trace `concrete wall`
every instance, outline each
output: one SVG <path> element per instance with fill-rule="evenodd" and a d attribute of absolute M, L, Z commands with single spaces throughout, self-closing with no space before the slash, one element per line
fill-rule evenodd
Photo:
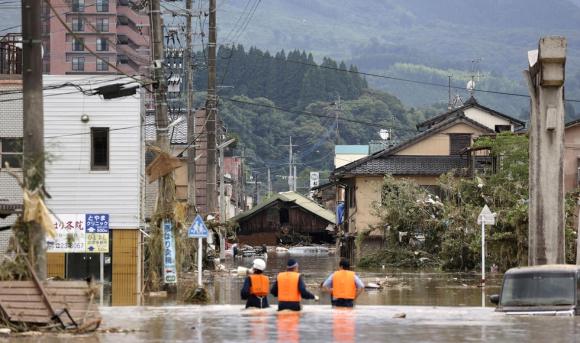
<path fill-rule="evenodd" d="M 371 177 L 358 177 L 355 179 L 356 195 L 356 212 L 354 218 L 354 225 L 350 225 L 350 232 L 356 232 L 367 229 L 371 226 L 379 223 L 379 218 L 375 216 L 373 210 L 375 202 L 380 202 L 381 198 L 381 190 L 383 182 L 383 177 L 377 176 L 373 176 Z"/>
<path fill-rule="evenodd" d="M 579 180 L 577 178 L 579 164 L 578 161 L 580 158 L 580 125 L 575 125 L 565 129 L 564 138 L 564 189 L 566 193 L 576 188 Z"/>
<path fill-rule="evenodd" d="M 496 125 L 510 125 L 513 132 L 513 126 L 508 120 L 491 114 L 478 108 L 467 108 L 464 112 L 467 117 L 479 123 L 488 127 L 494 131 Z"/>
<path fill-rule="evenodd" d="M 450 151 L 450 142 L 449 133 L 467 133 L 472 134 L 472 139 L 484 133 L 483 130 L 478 129 L 466 124 L 459 123 L 453 126 L 414 144 L 396 153 L 396 155 L 410 155 L 433 156 L 442 156 L 449 155 Z"/>
<path fill-rule="evenodd" d="M 334 160 L 335 168 L 338 168 L 342 166 L 355 161 L 359 159 L 363 158 L 367 156 L 366 154 L 336 154 Z"/>

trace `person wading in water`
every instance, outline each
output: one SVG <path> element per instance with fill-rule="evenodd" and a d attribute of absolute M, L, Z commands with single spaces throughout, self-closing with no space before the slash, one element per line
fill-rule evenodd
<path fill-rule="evenodd" d="M 341 259 L 339 263 L 339 270 L 330 275 L 322 285 L 325 290 L 331 294 L 332 298 L 332 306 L 337 307 L 354 307 L 354 301 L 364 290 L 364 284 L 354 272 L 349 270 L 350 269 L 350 265 L 349 261 L 345 259 Z"/>
<path fill-rule="evenodd" d="M 278 311 L 286 310 L 299 311 L 301 310 L 301 306 L 300 302 L 302 298 L 307 299 L 313 299 L 318 302 L 319 297 L 311 293 L 306 288 L 306 286 L 302 277 L 298 272 L 298 263 L 293 259 L 289 259 L 287 265 L 287 271 L 279 273 L 276 280 L 273 285 L 270 293 L 278 298 Z"/>
<path fill-rule="evenodd" d="M 262 259 L 254 259 L 252 269 L 254 272 L 245 279 L 241 292 L 241 296 L 242 300 L 247 300 L 246 304 L 246 308 L 268 308 L 269 305 L 267 297 L 269 290 L 269 278 L 263 274 L 266 267 L 266 262 Z"/>

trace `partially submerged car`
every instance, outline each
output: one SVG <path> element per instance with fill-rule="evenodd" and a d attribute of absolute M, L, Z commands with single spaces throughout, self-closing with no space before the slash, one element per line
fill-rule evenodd
<path fill-rule="evenodd" d="M 490 296 L 490 301 L 497 305 L 496 311 L 517 315 L 544 315 L 565 316 L 580 315 L 580 266 L 574 265 L 542 265 L 538 266 L 513 268 L 507 271 L 504 276 L 501 294 Z"/>

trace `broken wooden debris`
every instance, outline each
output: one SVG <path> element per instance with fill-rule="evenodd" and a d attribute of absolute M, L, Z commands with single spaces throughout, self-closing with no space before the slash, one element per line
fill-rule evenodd
<path fill-rule="evenodd" d="M 101 321 L 100 313 L 95 303 L 91 301 L 93 291 L 85 281 L 47 281 L 35 283 L 35 281 L 6 281 L 0 283 L 0 310 L 3 317 L 11 324 L 31 326 L 41 328 L 57 328 L 85 332 L 97 329 Z"/>

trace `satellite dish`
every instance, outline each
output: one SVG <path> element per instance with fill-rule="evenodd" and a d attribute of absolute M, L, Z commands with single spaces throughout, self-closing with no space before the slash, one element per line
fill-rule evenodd
<path fill-rule="evenodd" d="M 390 133 L 388 129 L 382 129 L 379 131 L 379 135 L 381 139 L 385 140 L 389 140 L 390 138 Z"/>
<path fill-rule="evenodd" d="M 467 86 L 466 87 L 469 92 L 473 92 L 475 89 L 475 81 L 473 80 L 471 80 L 467 82 Z"/>

